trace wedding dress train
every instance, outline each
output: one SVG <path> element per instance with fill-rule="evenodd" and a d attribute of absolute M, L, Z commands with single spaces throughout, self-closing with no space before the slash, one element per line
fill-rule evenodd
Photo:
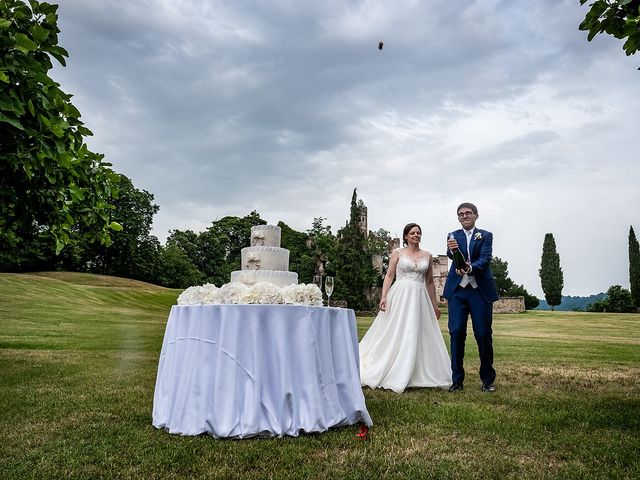
<path fill-rule="evenodd" d="M 451 384 L 451 371 L 450 360 L 433 306 L 426 289 L 425 276 L 431 261 L 431 255 L 417 262 L 401 253 L 396 268 L 396 280 L 387 293 L 386 311 L 380 311 L 359 344 L 361 377 L 361 383 L 372 388 L 385 388 L 400 393 L 409 387 L 431 387 L 448 388 Z"/>

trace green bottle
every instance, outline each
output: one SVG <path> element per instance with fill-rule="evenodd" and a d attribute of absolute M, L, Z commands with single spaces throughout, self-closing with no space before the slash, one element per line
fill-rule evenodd
<path fill-rule="evenodd" d="M 458 248 L 451 250 L 453 257 L 453 261 L 457 270 L 467 270 L 468 266 L 467 262 L 462 254 Z M 454 239 L 453 233 L 449 233 L 448 238 L 450 239 Z"/>

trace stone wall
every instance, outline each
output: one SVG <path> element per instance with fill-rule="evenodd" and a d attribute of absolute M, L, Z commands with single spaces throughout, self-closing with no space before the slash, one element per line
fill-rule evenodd
<path fill-rule="evenodd" d="M 498 301 L 494 302 L 493 307 L 493 313 L 521 313 L 525 311 L 525 304 L 523 295 L 516 297 L 501 297 Z"/>
<path fill-rule="evenodd" d="M 433 272 L 433 276 L 436 289 L 436 298 L 442 301 L 443 299 L 442 297 L 446 280 L 448 273 L 449 266 L 448 262 L 449 260 L 446 255 L 433 255 L 432 260 Z"/>

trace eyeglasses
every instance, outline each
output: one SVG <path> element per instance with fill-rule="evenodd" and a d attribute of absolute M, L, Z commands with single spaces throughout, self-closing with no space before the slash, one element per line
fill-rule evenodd
<path fill-rule="evenodd" d="M 475 214 L 471 211 L 467 211 L 463 212 L 460 212 L 456 215 L 460 218 L 470 217 L 474 215 Z"/>

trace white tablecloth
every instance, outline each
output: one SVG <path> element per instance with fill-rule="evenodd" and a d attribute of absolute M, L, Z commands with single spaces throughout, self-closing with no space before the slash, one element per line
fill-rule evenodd
<path fill-rule="evenodd" d="M 205 432 L 218 437 L 245 438 L 255 436 L 296 436 L 304 432 L 322 432 L 331 427 L 361 423 L 371 426 L 360 383 L 357 329 L 354 312 L 348 309 L 289 305 L 200 305 L 196 306 L 173 306 L 168 320 L 160 357 L 153 402 L 153 426 L 184 435 L 197 435 Z"/>

